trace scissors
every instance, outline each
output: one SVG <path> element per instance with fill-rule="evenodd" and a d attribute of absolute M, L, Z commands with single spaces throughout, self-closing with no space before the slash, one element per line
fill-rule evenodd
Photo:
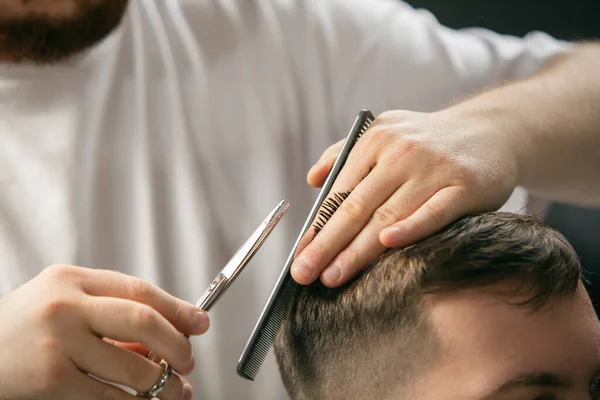
<path fill-rule="evenodd" d="M 287 211 L 290 205 L 288 201 L 282 200 L 268 215 L 265 219 L 248 238 L 218 274 L 196 303 L 196 306 L 203 311 L 207 312 L 212 308 L 239 275 L 264 243 L 268 237 Z M 156 354 L 150 352 L 147 357 L 151 360 L 160 364 L 163 368 L 163 373 L 155 385 L 149 391 L 137 394 L 138 397 L 149 398 L 151 399 L 157 396 L 163 389 L 172 373 L 172 369 L 165 361 L 160 359 Z M 188 339 L 190 335 L 185 335 Z"/>
<path fill-rule="evenodd" d="M 275 227 L 289 208 L 289 202 L 283 199 L 271 212 L 246 241 L 238 250 L 216 277 L 195 305 L 205 312 L 210 310 L 245 267 L 260 248 Z"/>

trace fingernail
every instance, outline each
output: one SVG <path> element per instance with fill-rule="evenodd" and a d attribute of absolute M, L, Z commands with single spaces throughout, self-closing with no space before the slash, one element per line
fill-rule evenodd
<path fill-rule="evenodd" d="M 210 322 L 209 318 L 206 313 L 199 311 L 201 312 L 196 312 L 192 323 L 195 331 L 200 332 L 206 332 L 210 326 Z"/>
<path fill-rule="evenodd" d="M 323 274 L 323 277 L 328 281 L 329 281 L 333 283 L 337 282 L 340 278 L 342 273 L 342 270 L 340 264 L 336 262 L 331 266 L 326 269 Z"/>
<path fill-rule="evenodd" d="M 184 384 L 183 389 L 183 399 L 185 400 L 189 400 L 193 399 L 193 388 L 188 384 Z"/>
<path fill-rule="evenodd" d="M 313 276 L 313 270 L 312 266 L 305 261 L 301 259 L 297 260 L 293 267 L 293 272 L 298 275 L 306 279 L 311 279 Z"/>

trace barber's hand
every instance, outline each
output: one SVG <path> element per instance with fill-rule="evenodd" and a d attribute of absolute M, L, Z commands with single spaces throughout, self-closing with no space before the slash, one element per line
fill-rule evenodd
<path fill-rule="evenodd" d="M 89 374 L 106 381 L 121 384 L 140 392 L 148 391 L 162 374 L 162 368 L 136 352 L 151 350 L 170 364 L 175 371 L 183 375 L 189 374 L 195 366 L 190 342 L 181 334 L 200 335 L 208 329 L 208 317 L 191 304 L 178 299 L 139 279 L 109 271 L 87 269 L 71 266 L 53 266 L 46 269 L 39 275 L 0 301 L 0 396 L 16 400 L 53 399 L 70 400 L 93 399 L 140 399 L 113 386 L 92 378 Z M 185 380 L 173 373 L 160 397 L 164 400 L 192 398 L 192 388 Z"/>
<path fill-rule="evenodd" d="M 517 179 L 517 161 L 509 139 L 483 118 L 463 117 L 452 109 L 436 113 L 423 113 L 392 111 L 381 114 L 357 143 L 329 194 L 352 191 L 316 237 L 314 229 L 310 230 L 301 242 L 291 273 L 298 283 L 308 284 L 320 277 L 325 286 L 336 287 L 347 282 L 369 263 L 388 248 L 403 247 L 414 243 L 434 233 L 453 221 L 468 213 L 496 210 L 506 202 L 515 187 Z M 339 142 L 328 149 L 308 174 L 308 184 L 317 187 L 322 186 L 344 142 Z"/>

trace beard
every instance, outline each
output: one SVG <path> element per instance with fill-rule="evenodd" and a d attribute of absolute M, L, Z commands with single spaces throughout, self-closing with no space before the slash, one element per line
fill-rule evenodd
<path fill-rule="evenodd" d="M 128 0 L 114 0 L 84 1 L 78 0 L 75 11 L 67 16 L 44 13 L 38 11 L 27 13 L 23 15 L 12 15 L 4 12 L 0 4 L 0 60 L 15 62 L 26 62 L 40 64 L 56 63 L 70 58 L 95 45 L 112 32 L 120 23 L 127 8 Z M 33 4 L 36 0 L 21 0 Z"/>

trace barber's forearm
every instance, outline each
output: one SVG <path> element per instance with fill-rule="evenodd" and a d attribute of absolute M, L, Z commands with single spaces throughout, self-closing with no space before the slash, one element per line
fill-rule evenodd
<path fill-rule="evenodd" d="M 510 141 L 510 148 L 515 152 L 518 171 L 517 184 L 549 199 L 584 205 L 600 206 L 600 44 L 581 44 L 572 52 L 559 58 L 537 75 L 529 79 L 504 86 L 485 93 L 447 110 L 482 121 L 496 134 L 505 135 Z"/>

